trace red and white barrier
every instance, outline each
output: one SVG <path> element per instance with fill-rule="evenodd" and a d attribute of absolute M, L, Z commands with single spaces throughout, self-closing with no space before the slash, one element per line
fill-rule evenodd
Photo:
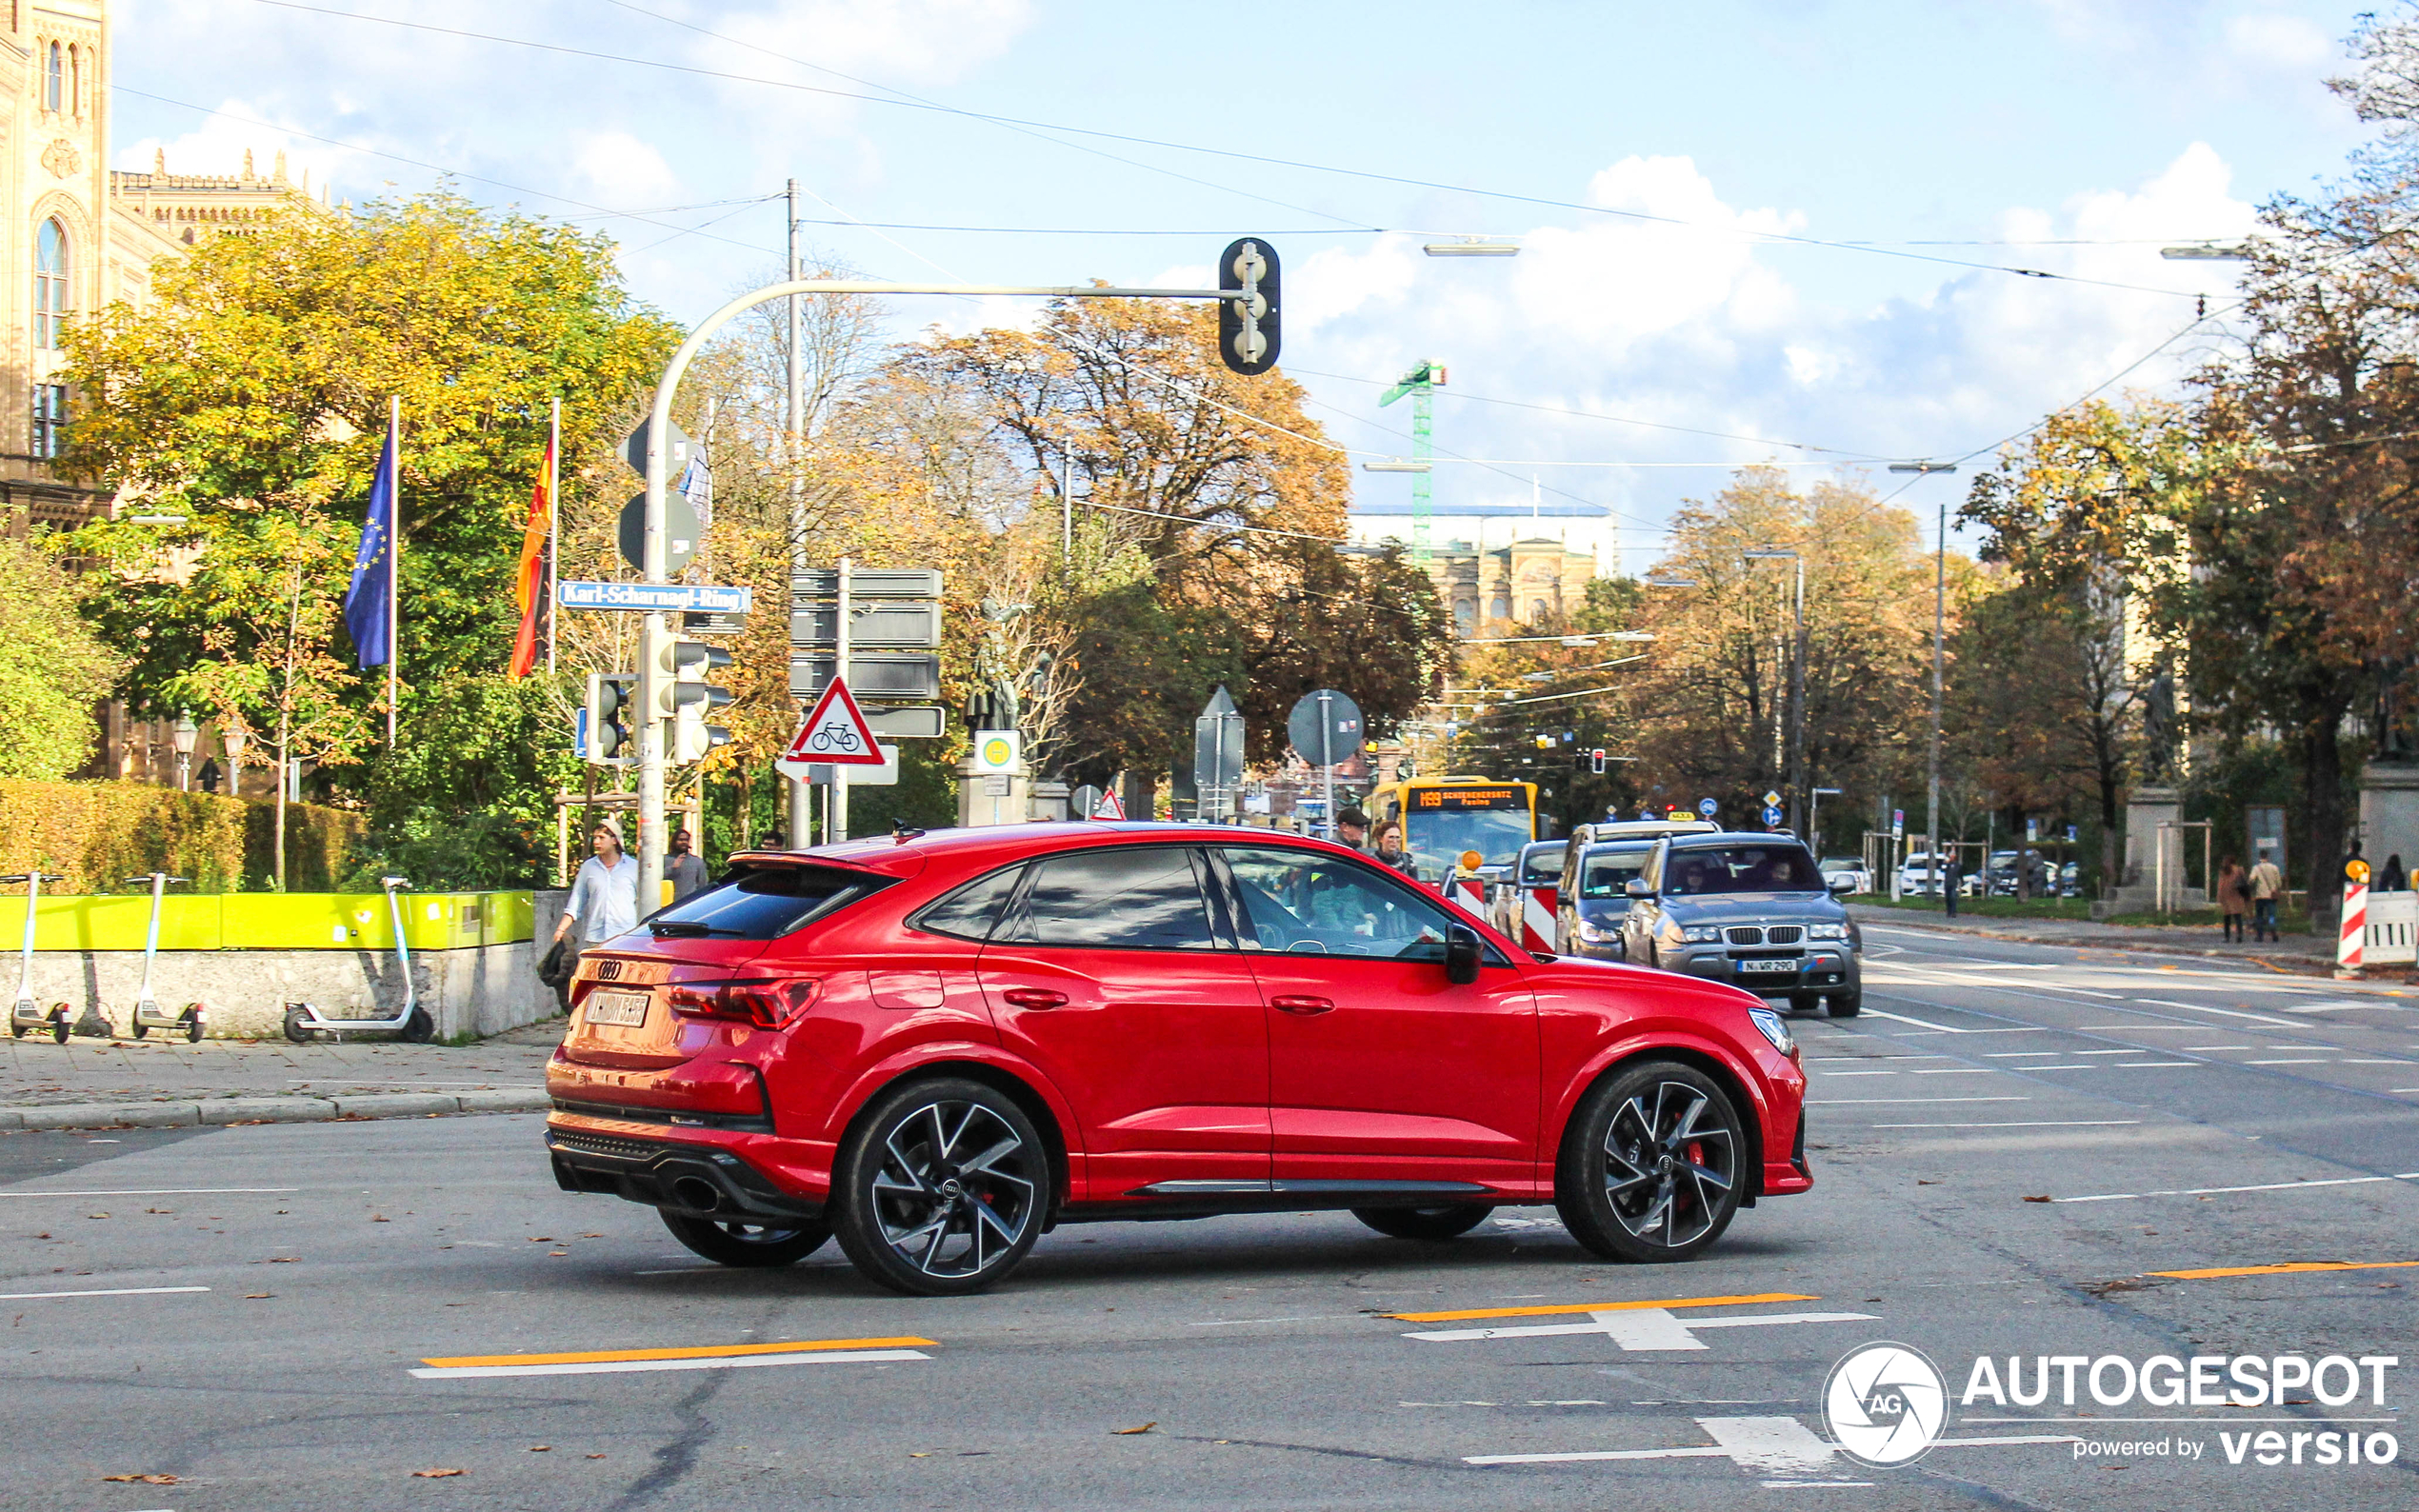
<path fill-rule="evenodd" d="M 1551 952 L 1554 948 L 1558 890 L 1553 886 L 1535 886 L 1522 890 L 1519 939 L 1523 947 L 1533 952 Z"/>
<path fill-rule="evenodd" d="M 1475 874 L 1457 874 L 1449 879 L 1444 889 L 1447 900 L 1462 907 L 1478 919 L 1485 921 L 1489 918 L 1485 879 Z"/>
<path fill-rule="evenodd" d="M 2357 978 L 2363 976 L 2369 889 L 2364 882 L 2348 882 L 2344 894 L 2335 975 L 2340 978 Z"/>

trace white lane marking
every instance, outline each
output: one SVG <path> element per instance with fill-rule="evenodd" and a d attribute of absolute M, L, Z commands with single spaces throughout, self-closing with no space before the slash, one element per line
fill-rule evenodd
<path fill-rule="evenodd" d="M 1829 1470 L 1834 1448 L 1792 1416 L 1729 1418 L 1698 1418 L 1697 1422 L 1741 1468 L 1769 1474 L 1789 1474 Z"/>
<path fill-rule="evenodd" d="M 2387 1064 L 2399 1065 L 2413 1064 L 2408 1061 L 2399 1059 L 2347 1059 L 2341 1060 L 2339 1064 Z"/>
<path fill-rule="evenodd" d="M 2283 1058 L 2248 1060 L 2240 1064 L 2247 1065 L 2266 1065 L 2317 1064 L 2327 1064 L 2328 1057 L 2300 1057 L 2298 1058 Z"/>
<path fill-rule="evenodd" d="M 2092 1056 L 2140 1053 L 2139 1049 L 2129 1048 L 2117 1049 L 2080 1050 L 2068 1052 L 2075 1056 Z"/>
<path fill-rule="evenodd" d="M 1868 1007 L 1865 1011 L 1867 1016 L 1897 1022 L 1938 1032 L 1962 1033 L 1970 1031 Z"/>
<path fill-rule="evenodd" d="M 1744 1468 L 1749 1467 L 1742 1454 L 1769 1452 L 1760 1444 L 1753 1451 L 1719 1443 L 1715 1446 L 1632 1450 L 1609 1450 L 1473 1456 L 1464 1457 L 1464 1462 L 1478 1465 L 1703 1458 L 1730 1458 Z M 1959 1447 L 2008 1444 L 2067 1443 L 2076 1442 L 2077 1435 L 2067 1434 L 1938 1439 L 1933 1447 Z M 1709 1435 L 1716 1434 L 1712 1423 L 1738 1424 L 1773 1422 L 1754 1419 L 1697 1420 Z M 1826 1464 L 1835 1447 L 1797 1423 L 1806 1440 L 1823 1447 Z M 1773 1428 L 1765 1442 L 1776 1447 L 1783 1442 L 1802 1443 L 1793 1437 L 1784 1441 L 1778 1428 Z M 1733 1429 L 1744 1437 L 1753 1438 L 1754 1429 Z M 1786 1422 L 1795 1424 L 1796 1419 L 1781 1419 Z M 1849 1484 L 1868 1484 L 1871 1482 L 1841 1482 Z"/>
<path fill-rule="evenodd" d="M 1283 1323 L 1309 1321 L 1333 1321 L 1356 1319 L 1364 1315 L 1354 1314 L 1350 1315 L 1305 1315 L 1301 1316 L 1239 1320 L 1196 1321 L 1190 1325 L 1195 1326 L 1225 1326 Z"/>
<path fill-rule="evenodd" d="M 2142 1120 L 2108 1120 L 2104 1121 L 2029 1121 L 1989 1123 L 1937 1123 L 1877 1124 L 1871 1126 L 1877 1129 L 2071 1127 L 2129 1125 L 2141 1124 Z"/>
<path fill-rule="evenodd" d="M 1708 1346 L 1695 1337 L 1694 1330 L 1775 1324 L 1815 1323 L 1876 1320 L 1873 1314 L 1818 1312 L 1681 1318 L 1666 1308 L 1639 1308 L 1590 1312 L 1589 1323 L 1581 1323 L 1410 1332 L 1403 1337 L 1424 1342 L 1473 1342 L 1496 1339 L 1585 1335 L 1607 1335 L 1626 1350 L 1703 1350 Z"/>
<path fill-rule="evenodd" d="M 2099 1194 L 2051 1199 L 2055 1203 L 2086 1203 L 2179 1195 L 2212 1195 L 2262 1191 L 2290 1190 L 2392 1182 L 2419 1181 L 2419 1171 L 2384 1176 L 2280 1183 L 2223 1187 L 2157 1190 L 2135 1193 Z"/>
<path fill-rule="evenodd" d="M 1945 1104 L 1995 1103 L 2030 1100 L 2029 1096 L 2010 1095 L 1994 1096 L 1921 1098 L 1827 1099 L 1809 1099 L 1809 1104 L 1836 1105 L 1865 1104 Z"/>
<path fill-rule="evenodd" d="M 932 1359 L 921 1350 L 821 1351 L 797 1353 L 641 1361 L 621 1361 L 503 1366 L 414 1367 L 408 1373 L 416 1378 L 433 1380 L 732 1368 L 776 1365 L 845 1363 L 876 1363 Z"/>
<path fill-rule="evenodd" d="M 1909 1074 L 1994 1074 L 1996 1068 L 1956 1067 L 1949 1068 L 1920 1068 L 1913 1070 Z"/>
<path fill-rule="evenodd" d="M 0 1191 L 0 1198 L 74 1198 L 183 1195 L 264 1194 L 287 1194 L 297 1192 L 300 1188 L 189 1188 L 185 1189 L 85 1190 L 73 1191 L 44 1190 L 34 1191 Z"/>
<path fill-rule="evenodd" d="M 93 1289 L 11 1294 L 0 1294 L 0 1301 L 31 1300 L 45 1300 L 94 1296 L 145 1295 L 209 1292 L 211 1288 L 207 1285 Z"/>
<path fill-rule="evenodd" d="M 1838 1077 L 1888 1076 L 1899 1073 L 1889 1070 L 1867 1070 L 1865 1071 L 1848 1071 L 1842 1072 L 1819 1071 L 1811 1073 L 1818 1076 Z"/>
<path fill-rule="evenodd" d="M 2179 1047 L 2184 1051 L 2189 1052 L 2249 1050 L 2257 1047 L 2246 1044 L 2224 1044 L 2218 1045 L 2186 1046 Z"/>
<path fill-rule="evenodd" d="M 2210 1014 L 2275 1026 L 2298 1026 L 2294 1021 L 2280 1019 L 2270 1016 L 2207 1005 L 2173 1002 L 2163 1000 L 2136 999 L 2132 1001 L 2152 1005 Z"/>
<path fill-rule="evenodd" d="M 2188 1068 L 2200 1066 L 2206 1064 L 2197 1062 L 2116 1062 L 2116 1068 L 2158 1068 L 2180 1067 Z"/>
<path fill-rule="evenodd" d="M 2309 1014 L 2338 1010 L 2409 1011 L 2409 1005 L 2395 1003 L 2362 1002 L 2329 1002 L 2292 1006 L 2281 1011 Z"/>
<path fill-rule="evenodd" d="M 1984 1058 L 2057 1058 L 2062 1052 L 2056 1051 L 2041 1051 L 2037 1052 L 1985 1052 Z"/>

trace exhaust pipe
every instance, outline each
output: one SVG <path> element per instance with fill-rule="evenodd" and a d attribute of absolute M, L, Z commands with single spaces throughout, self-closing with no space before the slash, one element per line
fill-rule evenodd
<path fill-rule="evenodd" d="M 709 1212 L 717 1210 L 722 1204 L 722 1193 L 713 1184 L 697 1176 L 681 1176 L 670 1183 L 670 1192 L 676 1203 L 684 1208 Z"/>

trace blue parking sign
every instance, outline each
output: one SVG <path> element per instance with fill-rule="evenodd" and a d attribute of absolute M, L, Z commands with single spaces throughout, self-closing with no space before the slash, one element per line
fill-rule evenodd
<path fill-rule="evenodd" d="M 1718 805 L 1714 799 L 1709 797 L 1700 800 L 1697 806 L 1698 812 L 1705 818 L 1710 820 L 1718 811 Z"/>

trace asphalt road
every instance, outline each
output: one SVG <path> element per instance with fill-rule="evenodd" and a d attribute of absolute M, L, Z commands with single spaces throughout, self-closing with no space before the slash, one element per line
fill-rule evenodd
<path fill-rule="evenodd" d="M 917 1302 L 871 1290 L 829 1250 L 784 1273 L 724 1271 L 693 1259 L 643 1208 L 554 1189 L 530 1116 L 0 1138 L 0 1377 L 10 1430 L 0 1505 L 39 1509 L 1019 1507 L 2407 1507 L 2419 1502 L 2419 1442 L 2404 1430 L 2419 1363 L 2419 994 L 2261 971 L 1872 928 L 1863 1020 L 1796 1020 L 1813 1079 L 1815 1192 L 1747 1211 L 1707 1259 L 1671 1269 L 1610 1266 L 1577 1250 L 1546 1209 L 1502 1210 L 1474 1235 L 1439 1246 L 1382 1239 L 1340 1213 L 1060 1229 L 993 1295 Z M 1976 1356 L 2007 1357 L 2105 1357 L 2388 1356 L 2339 1406 L 2300 1386 L 2261 1407 L 2078 1403 L 1960 1403 Z M 1872 1469 L 1831 1451 L 1824 1383 L 1842 1357 L 1878 1340 L 1909 1344 L 1939 1366 L 1952 1400 L 1937 1446 L 1909 1465 Z M 2318 1435 L 2349 1424 L 2388 1463 L 2318 1464 Z M 2313 1262 L 2371 1267 L 2189 1278 L 2153 1274 Z M 543 1358 L 670 1348 L 710 1353 L 664 1361 Z M 2262 1466 L 2254 1434 L 2305 1460 Z"/>

